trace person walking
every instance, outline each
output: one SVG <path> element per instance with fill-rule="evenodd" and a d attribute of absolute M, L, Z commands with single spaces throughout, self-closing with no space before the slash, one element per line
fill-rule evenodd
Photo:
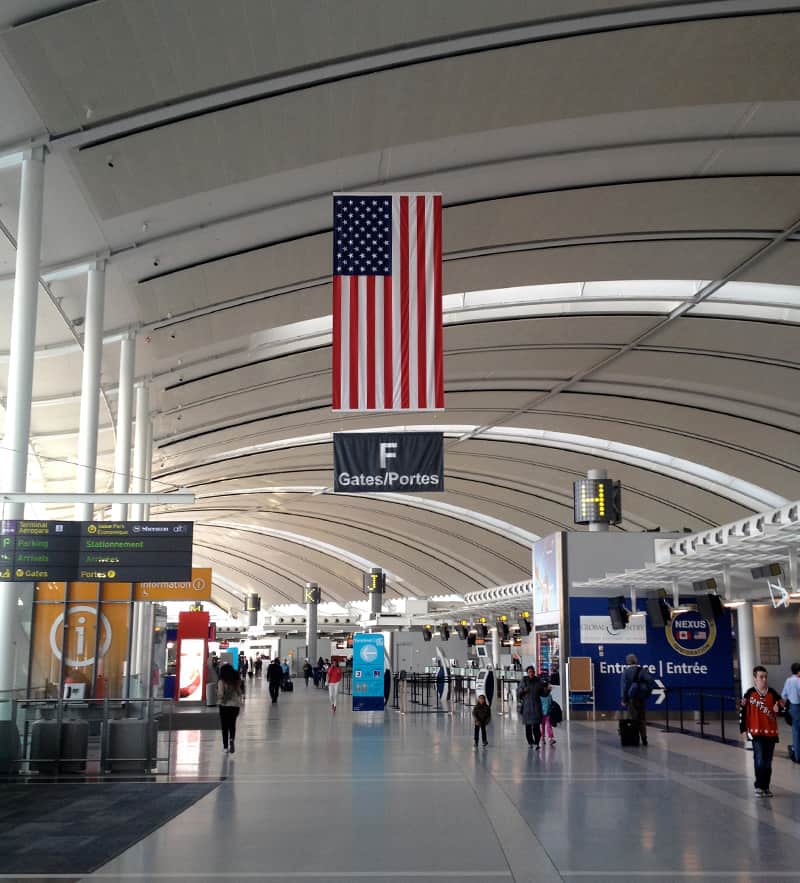
<path fill-rule="evenodd" d="M 235 753 L 236 722 L 242 703 L 242 686 L 239 674 L 230 664 L 226 664 L 221 667 L 217 684 L 217 700 L 219 708 L 223 747 L 225 753 Z"/>
<path fill-rule="evenodd" d="M 636 655 L 631 653 L 626 656 L 626 667 L 622 673 L 620 682 L 621 700 L 622 707 L 627 709 L 630 719 L 638 724 L 641 744 L 646 747 L 648 743 L 646 725 L 646 703 L 653 690 L 654 685 L 653 678 L 648 668 L 639 665 Z"/>
<path fill-rule="evenodd" d="M 540 750 L 542 712 L 541 697 L 549 693 L 549 686 L 536 676 L 534 666 L 527 666 L 526 675 L 521 681 L 518 690 L 518 699 L 521 703 L 521 715 L 525 728 L 526 741 L 530 747 Z"/>
<path fill-rule="evenodd" d="M 754 786 L 756 797 L 772 797 L 770 788 L 774 747 L 779 740 L 778 731 L 778 714 L 784 706 L 783 700 L 775 690 L 768 686 L 768 673 L 765 667 L 758 665 L 753 669 L 754 685 L 743 696 L 740 711 L 740 731 L 749 735 L 752 740 L 755 778 Z"/>
<path fill-rule="evenodd" d="M 792 745 L 790 749 L 790 755 L 793 763 L 800 763 L 800 663 L 796 662 L 791 665 L 791 674 L 786 680 L 782 693 L 782 697 L 789 705 L 789 712 L 791 716 L 792 736 Z"/>
<path fill-rule="evenodd" d="M 303 675 L 305 683 L 306 688 L 308 688 L 310 680 L 313 674 L 313 668 L 308 658 L 306 658 L 303 667 Z"/>
<path fill-rule="evenodd" d="M 269 694 L 273 704 L 277 703 L 283 678 L 283 671 L 279 660 L 277 657 L 272 660 L 267 668 L 266 675 L 268 683 Z"/>
<path fill-rule="evenodd" d="M 488 744 L 486 728 L 491 719 L 491 709 L 487 702 L 485 694 L 480 694 L 477 698 L 476 704 L 473 708 L 474 730 L 474 744 L 477 748 L 479 741 L 479 734 L 482 738 L 482 743 L 485 748 Z"/>
<path fill-rule="evenodd" d="M 542 695 L 541 700 L 542 710 L 541 737 L 542 741 L 546 743 L 548 738 L 551 746 L 556 744 L 550 715 L 552 706 L 554 701 L 550 695 Z"/>
<path fill-rule="evenodd" d="M 322 689 L 325 685 L 325 663 L 324 659 L 320 656 L 318 660 L 316 665 L 317 671 L 317 687 Z"/>
<path fill-rule="evenodd" d="M 327 681 L 332 711 L 335 714 L 339 685 L 342 679 L 342 671 L 338 664 L 331 664 L 327 673 Z"/>

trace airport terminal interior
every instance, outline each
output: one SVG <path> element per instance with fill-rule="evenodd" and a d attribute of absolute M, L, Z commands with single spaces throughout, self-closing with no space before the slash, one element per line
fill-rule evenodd
<path fill-rule="evenodd" d="M 800 150 L 800 1 L 753 0 L 0 0 L 0 799 L 0 880 L 571 881 L 667 880 L 776 881 L 800 879 L 800 399 Z"/>

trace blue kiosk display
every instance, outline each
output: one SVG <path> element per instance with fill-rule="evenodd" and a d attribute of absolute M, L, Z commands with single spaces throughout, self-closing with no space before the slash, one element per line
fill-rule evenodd
<path fill-rule="evenodd" d="M 353 711 L 384 711 L 384 638 L 383 634 L 355 633 L 353 641 L 353 664 L 352 687 Z"/>

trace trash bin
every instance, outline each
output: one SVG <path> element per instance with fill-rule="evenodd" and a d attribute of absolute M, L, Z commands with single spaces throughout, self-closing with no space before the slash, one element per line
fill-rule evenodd
<path fill-rule="evenodd" d="M 206 685 L 206 706 L 212 707 L 217 705 L 217 682 L 213 682 Z"/>
<path fill-rule="evenodd" d="M 7 775 L 17 772 L 17 762 L 20 756 L 20 746 L 19 733 L 16 725 L 14 721 L 0 720 L 0 774 Z"/>
<path fill-rule="evenodd" d="M 112 773 L 150 773 L 156 764 L 157 751 L 158 719 L 147 720 L 135 719 L 108 720 L 107 749 L 105 768 Z"/>
<path fill-rule="evenodd" d="M 35 721 L 31 727 L 30 769 L 44 774 L 67 773 L 85 772 L 88 749 L 89 726 L 87 721 L 79 720 L 65 720 L 60 723 L 55 720 L 46 719 Z"/>

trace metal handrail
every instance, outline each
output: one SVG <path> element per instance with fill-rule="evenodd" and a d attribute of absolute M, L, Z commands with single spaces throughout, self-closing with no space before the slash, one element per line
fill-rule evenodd
<path fill-rule="evenodd" d="M 5 699 L 11 702 L 10 726 L 5 729 L 0 754 L 5 761 L 2 773 L 29 776 L 40 774 L 59 777 L 79 775 L 92 776 L 111 774 L 162 775 L 169 774 L 173 725 L 174 703 L 173 699 L 138 699 L 106 697 L 101 699 L 25 698 Z M 144 748 L 141 756 L 122 756 L 112 752 L 111 734 L 114 722 L 139 719 L 145 723 Z M 65 741 L 73 723 L 86 723 L 85 746 L 65 750 Z M 50 744 L 37 743 L 36 726 L 40 723 L 55 723 L 55 737 Z M 159 738 L 165 731 L 166 738 Z"/>
<path fill-rule="evenodd" d="M 670 711 L 674 709 L 674 696 L 677 700 L 678 723 L 677 732 L 735 744 L 739 742 L 739 738 L 728 738 L 726 734 L 726 717 L 738 717 L 740 698 L 730 687 L 707 687 L 701 688 L 679 687 L 669 687 L 665 689 L 664 732 L 670 732 L 675 728 L 670 721 Z M 684 697 L 690 696 L 699 698 L 699 733 L 685 726 L 685 718 Z M 719 734 L 707 733 L 711 723 L 706 714 L 718 714 Z"/>

